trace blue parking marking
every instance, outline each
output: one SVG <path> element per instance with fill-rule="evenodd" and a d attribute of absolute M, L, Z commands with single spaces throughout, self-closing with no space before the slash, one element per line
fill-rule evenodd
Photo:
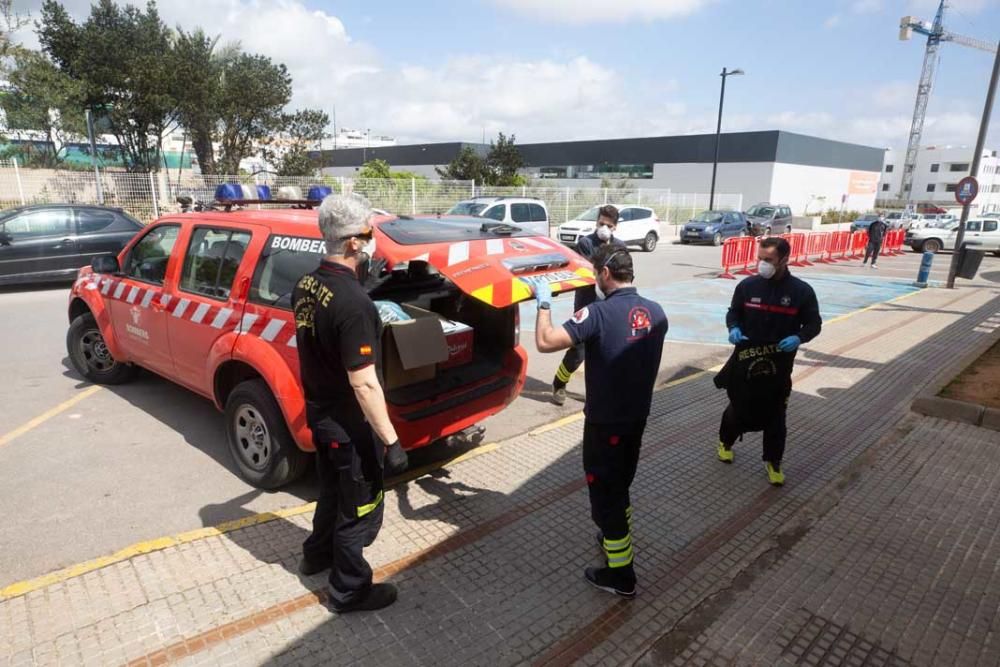
<path fill-rule="evenodd" d="M 640 287 L 640 294 L 657 301 L 663 306 L 670 324 L 667 339 L 680 342 L 727 345 L 725 318 L 737 281 L 721 279 L 692 279 L 655 287 Z M 824 321 L 900 297 L 918 290 L 910 281 L 872 276 L 857 277 L 810 274 L 805 278 L 816 292 Z M 561 323 L 569 319 L 573 311 L 572 293 L 558 296 L 552 300 L 553 322 Z M 521 304 L 522 331 L 533 332 L 535 325 L 535 306 L 533 300 Z"/>

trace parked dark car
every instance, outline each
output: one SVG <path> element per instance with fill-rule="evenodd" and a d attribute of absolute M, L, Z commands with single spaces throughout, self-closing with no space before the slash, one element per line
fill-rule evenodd
<path fill-rule="evenodd" d="M 94 256 L 115 256 L 144 225 L 119 209 L 95 206 L 53 204 L 28 206 L 0 211 L 0 285 L 10 284 L 73 280 L 80 268 L 89 265 Z"/>
<path fill-rule="evenodd" d="M 777 234 L 792 233 L 792 215 L 790 207 L 786 205 L 776 205 L 765 202 L 754 205 L 745 214 L 751 225 L 751 233 L 755 236 L 767 236 L 773 233 Z"/>
<path fill-rule="evenodd" d="M 721 245 L 725 238 L 748 235 L 748 222 L 743 213 L 738 211 L 722 210 L 718 211 L 704 211 L 682 227 L 680 235 L 681 244 L 705 242 Z"/>
<path fill-rule="evenodd" d="M 878 219 L 878 214 L 865 214 L 851 222 L 850 232 L 867 231 L 871 224 Z"/>

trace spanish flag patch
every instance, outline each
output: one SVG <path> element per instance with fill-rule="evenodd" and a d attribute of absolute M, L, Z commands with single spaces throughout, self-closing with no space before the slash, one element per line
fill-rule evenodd
<path fill-rule="evenodd" d="M 370 356 L 372 353 L 372 347 L 369 345 L 361 345 L 359 351 L 362 356 Z"/>

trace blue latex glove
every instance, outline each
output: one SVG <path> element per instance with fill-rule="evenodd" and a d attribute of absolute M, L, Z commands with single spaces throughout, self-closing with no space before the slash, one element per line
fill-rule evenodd
<path fill-rule="evenodd" d="M 539 308 L 542 304 L 551 304 L 552 296 L 551 288 L 549 282 L 543 278 L 538 277 L 531 279 L 521 279 L 532 288 Z"/>
<path fill-rule="evenodd" d="M 749 340 L 746 336 L 745 337 L 739 327 L 734 327 L 730 329 L 728 339 L 731 344 L 736 345 L 741 342 Z"/>
<path fill-rule="evenodd" d="M 796 335 L 792 335 L 781 340 L 778 344 L 778 349 L 782 352 L 794 352 L 801 345 L 801 341 L 800 337 Z"/>

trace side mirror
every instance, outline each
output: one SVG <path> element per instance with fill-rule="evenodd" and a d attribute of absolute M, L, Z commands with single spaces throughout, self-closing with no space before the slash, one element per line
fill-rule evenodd
<path fill-rule="evenodd" d="M 91 268 L 95 273 L 106 274 L 116 274 L 120 272 L 120 268 L 117 257 L 111 256 L 98 256 L 91 259 Z"/>
<path fill-rule="evenodd" d="M 0 232 L 0 245 L 5 246 L 10 246 L 14 238 L 9 234 L 5 232 Z"/>

